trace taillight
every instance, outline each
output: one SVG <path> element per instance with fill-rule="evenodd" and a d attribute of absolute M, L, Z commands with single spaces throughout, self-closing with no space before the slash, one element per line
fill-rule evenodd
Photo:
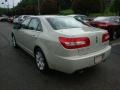
<path fill-rule="evenodd" d="M 102 23 L 98 24 L 98 26 L 103 27 L 107 27 L 109 25 L 107 24 L 100 24 Z"/>
<path fill-rule="evenodd" d="M 106 34 L 103 34 L 102 38 L 102 42 L 103 42 L 109 41 L 110 36 L 109 33 L 104 33 Z"/>
<path fill-rule="evenodd" d="M 88 37 L 72 38 L 60 37 L 59 38 L 60 42 L 63 46 L 64 48 L 69 49 L 73 49 L 85 47 L 90 46 L 90 41 Z"/>
<path fill-rule="evenodd" d="M 108 23 L 100 22 L 99 21 L 98 26 L 103 27 L 107 27 L 111 25 L 111 23 Z"/>

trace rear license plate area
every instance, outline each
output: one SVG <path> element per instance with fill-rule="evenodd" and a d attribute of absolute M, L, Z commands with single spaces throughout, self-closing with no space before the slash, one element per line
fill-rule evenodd
<path fill-rule="evenodd" d="M 103 59 L 104 53 L 103 55 L 99 55 L 94 58 L 94 63 L 97 64 L 101 63 Z"/>

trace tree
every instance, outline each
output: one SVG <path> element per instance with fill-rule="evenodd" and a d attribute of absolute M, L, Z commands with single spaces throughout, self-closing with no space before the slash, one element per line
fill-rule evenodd
<path fill-rule="evenodd" d="M 116 14 L 120 15 L 120 0 L 114 0 L 112 5 L 111 6 L 111 11 L 116 13 Z"/>
<path fill-rule="evenodd" d="M 27 15 L 32 15 L 30 14 L 34 13 L 33 7 L 30 5 L 26 5 L 28 6 L 25 6 L 24 10 Z"/>
<path fill-rule="evenodd" d="M 37 0 L 23 0 L 19 3 L 18 4 L 14 9 L 15 12 L 16 10 L 15 14 L 19 15 L 24 14 L 30 14 L 30 15 L 34 14 L 38 14 L 38 8 L 37 10 L 38 5 L 37 7 L 38 3 L 37 5 Z M 41 1 L 42 0 L 40 0 L 40 1 Z"/>
<path fill-rule="evenodd" d="M 57 0 L 43 0 L 43 1 L 40 7 L 40 13 L 43 14 L 55 14 L 59 13 L 59 4 Z"/>
<path fill-rule="evenodd" d="M 0 8 L 0 15 L 7 14 L 8 10 L 5 8 Z"/>
<path fill-rule="evenodd" d="M 102 12 L 104 10 L 105 6 L 103 6 L 102 2 L 103 4 L 104 0 L 72 0 L 72 8 L 74 12 L 80 14 L 78 13 L 83 14 L 88 14 L 93 13 Z"/>
<path fill-rule="evenodd" d="M 34 15 L 38 14 L 38 0 L 22 0 L 15 8 L 16 14 L 32 14 L 30 15 L 34 14 L 36 14 Z M 45 14 L 44 13 L 48 12 L 48 15 L 50 13 L 54 13 L 58 12 L 59 9 L 58 4 L 58 0 L 39 0 L 40 2 L 40 8 L 41 14 Z"/>
<path fill-rule="evenodd" d="M 58 0 L 60 5 L 60 9 L 63 10 L 71 8 L 72 1 L 70 0 Z"/>

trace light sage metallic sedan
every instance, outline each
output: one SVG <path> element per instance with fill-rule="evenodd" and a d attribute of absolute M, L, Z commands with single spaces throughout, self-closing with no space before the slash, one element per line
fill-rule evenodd
<path fill-rule="evenodd" d="M 19 24 L 15 25 L 11 35 L 12 39 L 13 46 L 15 47 L 19 46 L 35 58 L 38 68 L 41 72 L 45 72 L 49 69 L 53 69 L 67 73 L 74 73 L 74 72 L 84 68 L 90 67 L 98 64 L 101 63 L 107 59 L 110 54 L 111 50 L 111 46 L 109 44 L 109 35 L 107 31 L 100 29 L 92 27 L 87 26 L 74 19 L 73 17 L 52 15 L 50 16 L 46 15 L 48 16 L 33 16 L 25 20 L 21 25 Z"/>

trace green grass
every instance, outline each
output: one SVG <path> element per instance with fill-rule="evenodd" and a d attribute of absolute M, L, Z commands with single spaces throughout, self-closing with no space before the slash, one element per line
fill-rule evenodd
<path fill-rule="evenodd" d="M 91 17 L 100 16 L 115 16 L 116 14 L 112 12 L 110 12 L 110 7 L 107 7 L 103 13 L 96 13 L 90 14 Z"/>
<path fill-rule="evenodd" d="M 60 12 L 59 14 L 61 15 L 65 15 L 74 14 L 73 10 L 69 9 L 61 11 Z"/>
<path fill-rule="evenodd" d="M 107 8 L 104 13 L 92 13 L 88 16 L 92 17 L 103 16 L 115 16 L 117 14 L 110 12 Z M 60 11 L 60 13 L 58 14 L 63 15 L 67 15 L 74 14 L 74 11 L 70 9 L 65 9 L 67 10 Z"/>
<path fill-rule="evenodd" d="M 88 15 L 92 17 L 101 16 L 115 16 L 117 14 L 113 13 L 95 13 Z"/>

